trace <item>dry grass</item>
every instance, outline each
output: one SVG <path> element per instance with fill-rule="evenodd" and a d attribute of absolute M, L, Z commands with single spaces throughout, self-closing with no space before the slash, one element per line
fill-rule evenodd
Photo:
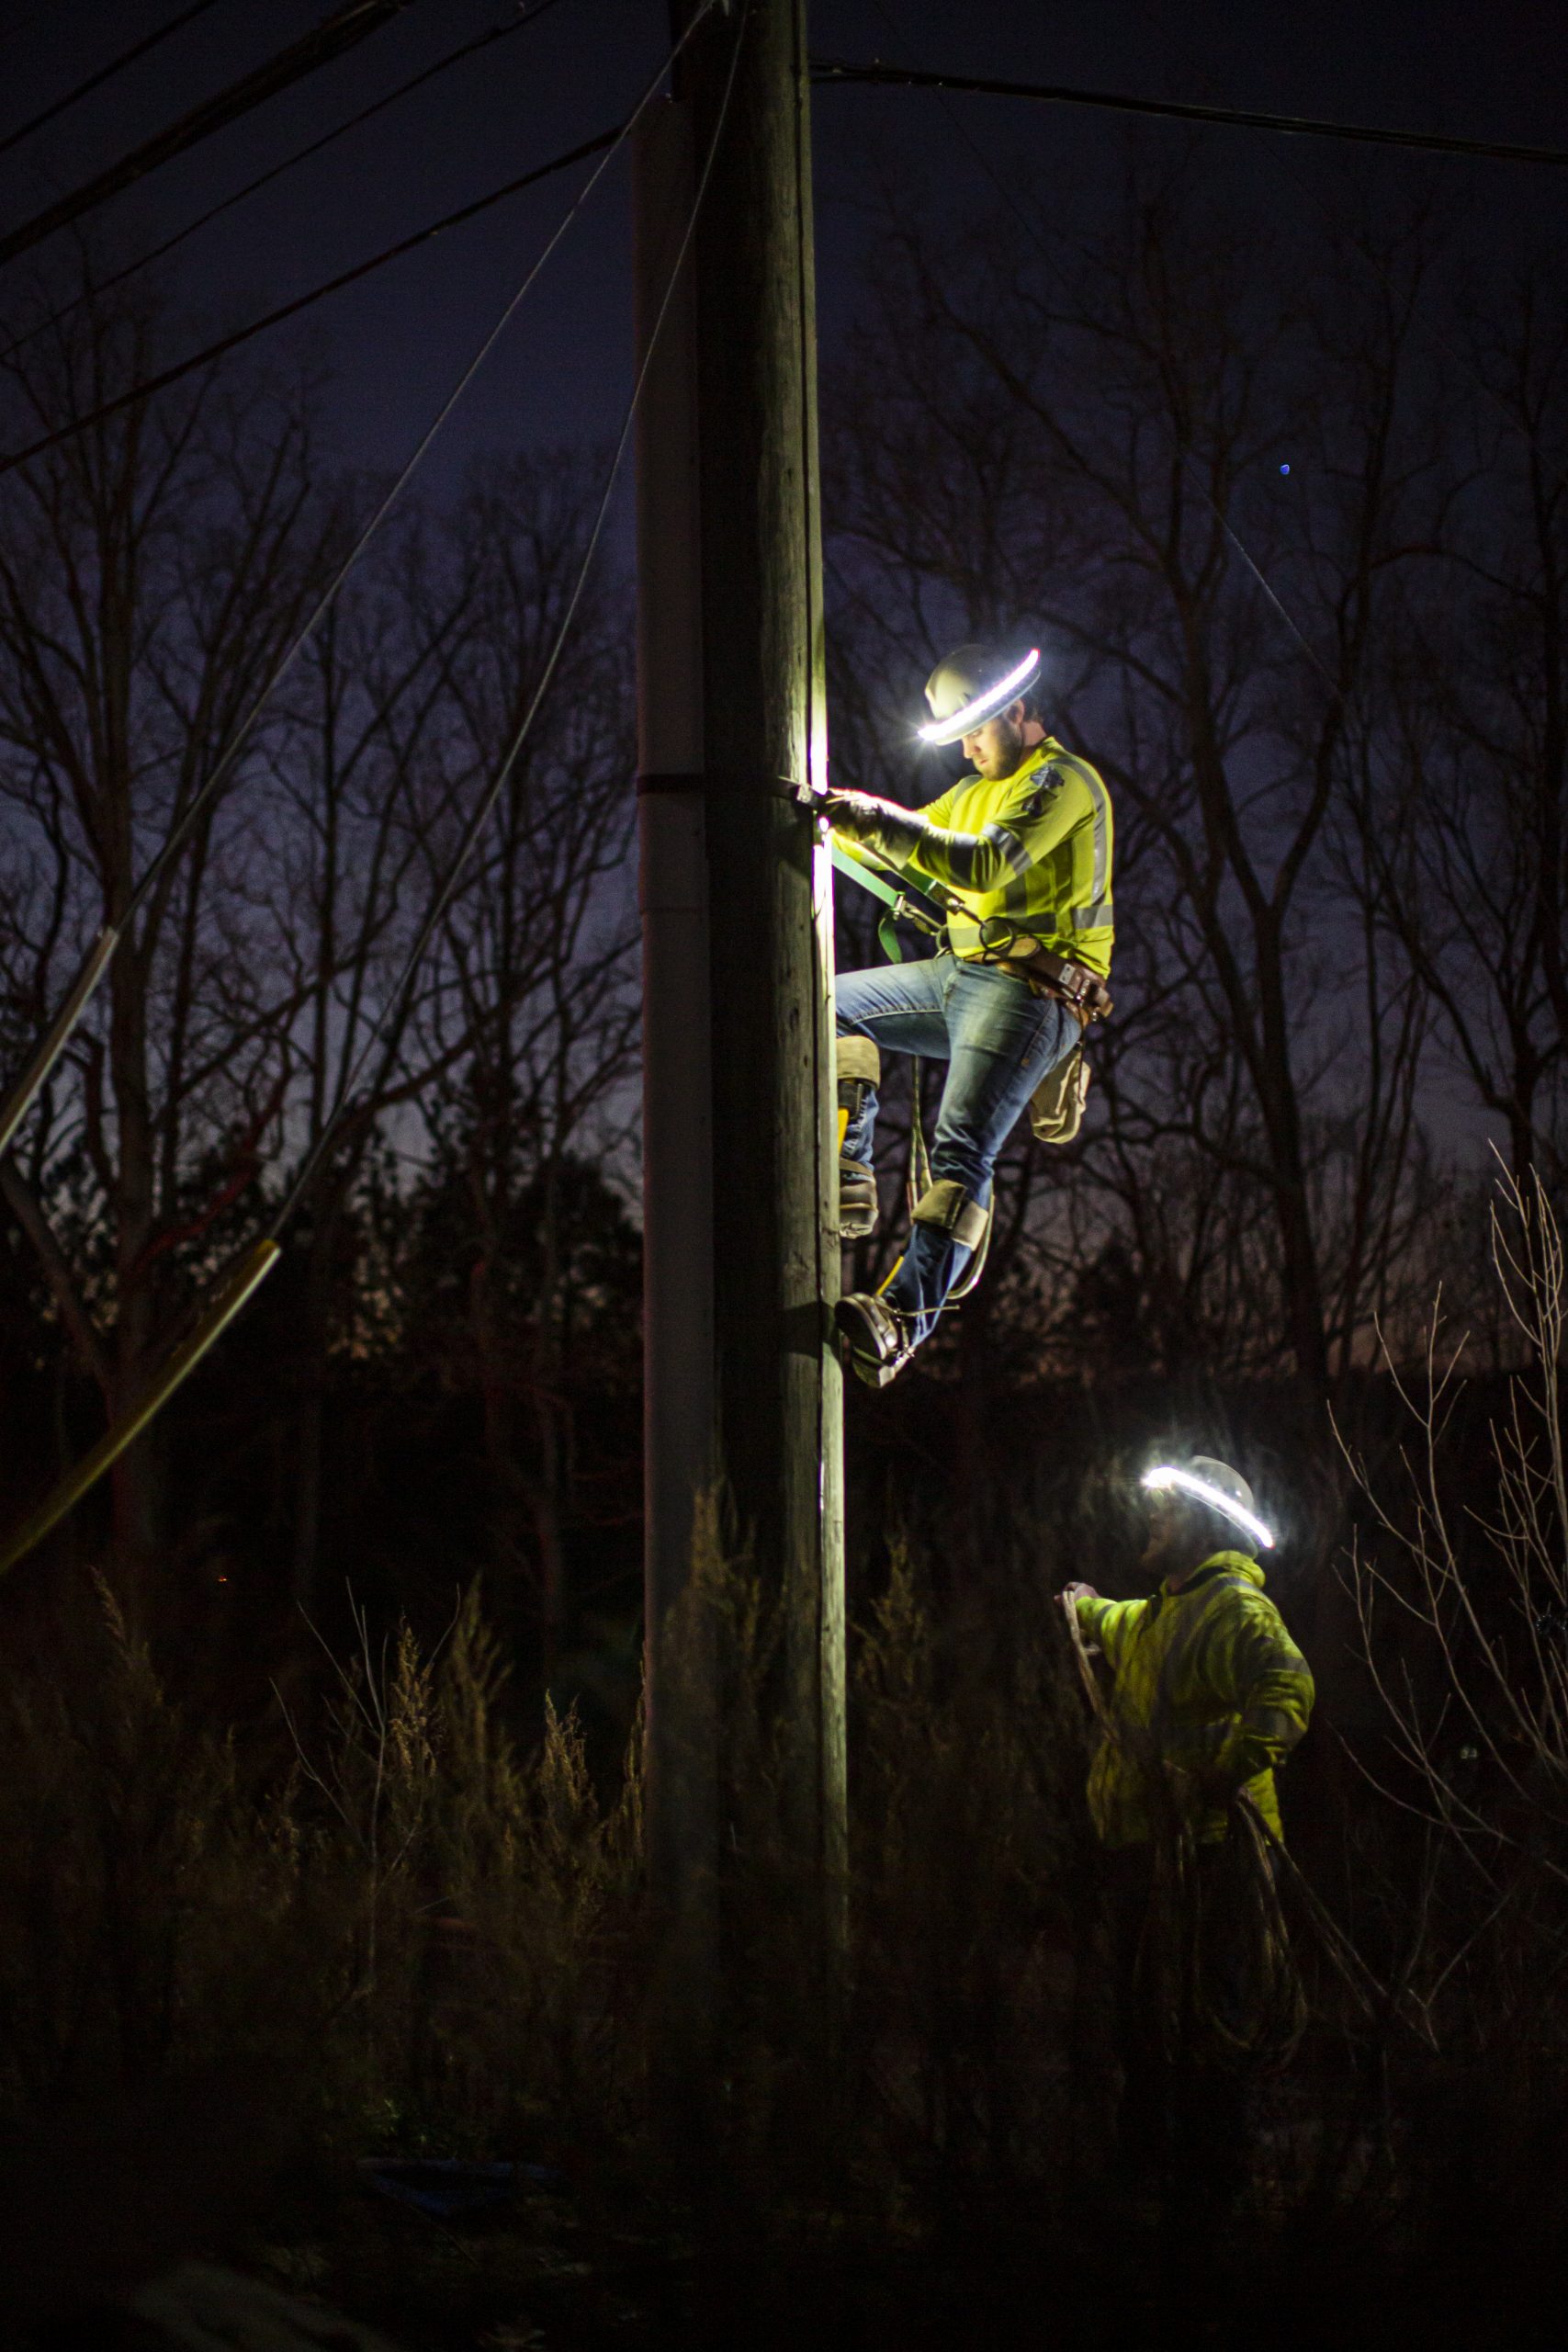
<path fill-rule="evenodd" d="M 179 1702 L 105 1592 L 64 1668 L 16 1672 L 0 1696 L 0 2115 L 14 2122 L 197 2075 L 254 2083 L 321 2179 L 369 2153 L 538 2158 L 563 2166 L 579 2202 L 672 2242 L 684 2215 L 757 2283 L 787 2248 L 878 2247 L 962 2261 L 1066 2261 L 1108 2154 L 1114 2090 L 1097 1874 L 1081 1798 L 1087 1733 L 1069 1656 L 1028 1542 L 961 1609 L 939 1604 L 914 1547 L 901 1544 L 852 1647 L 851 1963 L 843 2005 L 807 1963 L 809 1873 L 784 1811 L 777 1629 L 740 1554 L 710 1513 L 678 1646 L 701 1662 L 727 1774 L 714 1792 L 721 1835 L 706 2052 L 716 2058 L 713 2097 L 680 2109 L 692 2163 L 671 2168 L 668 1992 L 645 1888 L 638 1738 L 613 1788 L 596 1787 L 575 1721 L 551 1712 L 525 1746 L 476 1596 L 433 1653 L 358 1620 L 353 1656 L 323 1664 L 312 1695 L 239 1736 Z M 1333 1901 L 1393 1999 L 1348 1998 L 1297 1917 L 1318 2018 L 1292 2075 L 1271 2094 L 1247 2245 L 1334 2250 L 1337 2276 L 1438 2274 L 1483 2227 L 1497 2245 L 1519 2215 L 1539 2262 L 1561 2257 L 1568 2059 L 1561 1684 L 1552 1623 L 1562 1573 L 1556 1322 L 1547 1323 L 1544 1423 L 1523 1393 L 1499 1435 L 1504 1510 L 1460 1524 L 1445 1498 L 1441 1421 L 1422 1422 L 1425 1486 L 1404 1521 L 1390 1504 L 1363 1563 L 1366 1640 L 1404 1757 L 1388 1800 L 1359 1791 Z M 1107 2224 L 1156 2245 L 1158 2217 L 1126 2210 Z M 1442 2271 L 1476 2344 L 1489 2340 L 1476 2304 Z M 1396 1606 L 1407 1633 L 1396 1655 L 1381 1628 Z M 1543 1227 L 1526 1263 L 1558 1268 Z M 701 2219 L 703 2166 L 716 2204 Z"/>
<path fill-rule="evenodd" d="M 422 1658 L 405 1628 L 378 1648 L 367 1634 L 291 1743 L 266 1743 L 267 1768 L 249 1770 L 241 1744 L 181 1710 L 105 1593 L 91 1655 L 74 1657 L 71 1674 L 9 1685 L 0 1717 L 0 2089 L 12 2114 L 137 2085 L 157 2070 L 231 2064 L 272 2068 L 326 2137 L 355 2150 L 485 2150 L 519 2132 L 589 2142 L 626 2130 L 637 2100 L 638 1789 L 635 1770 L 609 1805 L 592 1790 L 576 1724 L 549 1715 L 535 1752 L 524 1758 L 502 1724 L 496 1651 L 470 1600 L 435 1659 Z"/>

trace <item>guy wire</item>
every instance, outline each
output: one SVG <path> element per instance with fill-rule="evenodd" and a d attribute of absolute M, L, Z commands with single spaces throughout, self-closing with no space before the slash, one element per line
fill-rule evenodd
<path fill-rule="evenodd" d="M 536 6 L 450 51 L 393 88 L 229 194 L 155 246 L 92 284 L 0 350 L 0 362 L 6 361 L 80 309 L 164 257 L 227 211 L 467 59 L 529 28 L 558 4 L 558 0 L 539 0 Z"/>
<path fill-rule="evenodd" d="M 383 1009 L 352 1065 L 338 1105 L 317 1137 L 267 1231 L 267 1238 L 277 1240 L 319 1170 L 344 1121 L 358 1108 L 355 1097 L 362 1074 L 378 1045 L 384 1045 L 381 1074 L 371 1095 L 378 1093 L 398 1049 L 395 1023 L 420 965 L 454 898 L 463 874 L 526 744 L 556 671 L 583 594 L 603 532 L 655 349 L 689 251 L 727 121 L 750 11 L 750 0 L 737 28 L 734 48 L 712 138 L 686 222 L 632 389 L 583 556 L 564 613 L 533 695 L 493 777 L 465 828 L 456 852 Z M 716 2 L 707 0 L 684 30 L 675 54 L 682 48 Z"/>
<path fill-rule="evenodd" d="M 607 140 L 605 153 L 545 244 L 536 260 L 488 333 L 389 488 L 386 492 L 309 616 L 269 674 L 199 786 L 134 887 L 106 948 L 100 940 L 83 960 L 72 988 L 76 990 L 94 958 L 99 959 L 93 985 L 101 978 L 135 917 L 162 876 L 185 847 L 219 786 L 231 771 L 266 703 L 287 677 L 479 371 L 592 193 L 617 152 L 661 85 L 671 64 L 716 2 L 705 0 L 649 82 L 629 116 Z M 6 1125 L 14 1128 L 17 1115 L 12 1104 Z M 86 1009 L 90 989 L 77 1007 L 78 1015 Z"/>

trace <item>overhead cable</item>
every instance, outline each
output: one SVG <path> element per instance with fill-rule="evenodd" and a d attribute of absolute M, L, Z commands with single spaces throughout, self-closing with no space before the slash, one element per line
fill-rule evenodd
<path fill-rule="evenodd" d="M 198 144 L 318 69 L 333 62 L 400 15 L 412 0 L 349 0 L 316 28 L 222 91 L 196 107 L 76 189 L 0 238 L 0 264 L 9 262 L 178 155 Z"/>
<path fill-rule="evenodd" d="M 1429 299 L 1411 300 L 1410 320 L 1453 365 L 1468 375 L 1483 397 L 1497 413 L 1512 433 L 1530 443 L 1529 427 L 1489 379 L 1475 359 L 1451 340 L 1432 317 Z M 1368 243 L 1359 238 L 1349 242 L 1349 249 L 1390 295 L 1401 300 L 1393 274 Z M 1302 194 L 1332 222 L 1322 187 L 1310 181 L 1298 167 L 1292 175 Z M 1162 39 L 1173 37 L 1167 17 L 1156 17 L 1147 0 L 1134 0 L 1154 31 Z M 1181 42 L 1187 64 L 1213 90 L 1218 86 L 1212 74 L 1187 43 Z M 1559 485 L 1565 477 L 1561 469 L 1556 477 Z"/>
<path fill-rule="evenodd" d="M 404 1000 L 529 739 L 564 650 L 592 570 L 660 335 L 688 254 L 726 127 L 750 10 L 748 6 L 739 26 L 713 132 L 684 227 L 637 372 L 581 564 L 535 690 L 492 779 L 465 827 L 456 851 L 391 990 L 344 1083 L 336 1108 L 311 1148 L 267 1232 L 266 1240 L 276 1242 L 322 1164 L 344 1122 L 354 1113 L 358 1082 L 378 1046 L 384 1046 L 380 1088 L 398 1046 L 394 1021 L 404 1010 Z M 686 27 L 682 45 L 715 2 L 709 0 Z"/>
<path fill-rule="evenodd" d="M 711 142 L 682 235 L 636 379 L 581 563 L 534 695 L 495 775 L 471 817 L 389 996 L 347 1075 L 337 1102 L 262 1239 L 252 1245 L 217 1280 L 189 1334 L 155 1370 L 142 1394 L 0 1546 L 0 1576 L 9 1571 L 66 1516 L 149 1424 L 240 1311 L 279 1258 L 279 1237 L 303 1199 L 355 1104 L 355 1089 L 377 1046 L 384 1046 L 383 1070 L 396 1049 L 395 1016 L 401 1016 L 407 993 L 531 732 L 570 631 L 598 548 L 654 351 L 691 244 L 727 120 L 750 11 L 741 18 Z M 715 3 L 704 0 L 677 44 L 676 54 Z"/>
<path fill-rule="evenodd" d="M 363 108 L 273 165 L 214 204 L 153 248 L 87 287 L 0 351 L 1 363 L 88 302 L 107 292 L 159 261 L 226 212 L 459 63 L 532 26 L 558 4 L 559 0 L 537 0 L 539 5 L 449 51 Z"/>
<path fill-rule="evenodd" d="M 812 59 L 812 79 L 818 85 L 904 87 L 1079 107 L 1209 124 L 1486 159 L 1529 163 L 1557 168 L 1568 167 L 1568 150 L 1472 139 L 1177 101 L 1157 100 L 1127 94 L 919 70 L 875 62 L 863 62 L 824 57 Z"/>
<path fill-rule="evenodd" d="M 0 477 L 128 408 L 164 390 L 334 293 L 356 282 L 442 233 L 559 171 L 618 145 L 633 117 L 445 216 L 156 374 L 138 381 L 123 392 L 20 449 L 0 454 Z M 581 193 L 584 198 L 598 179 L 595 172 Z"/>
<path fill-rule="evenodd" d="M 1195 451 L 1184 441 L 1178 443 L 1178 452 L 1220 529 L 1310 664 L 1326 685 L 1332 703 L 1345 704 L 1345 693 L 1211 491 Z M 996 170 L 988 155 L 970 133 L 949 101 L 948 85 L 941 75 L 919 75 L 920 85 L 935 88 L 957 136 L 1047 264 L 1053 259 L 1035 220 L 1024 208 L 1009 180 Z M 880 0 L 876 0 L 878 11 L 889 22 Z"/>
<path fill-rule="evenodd" d="M 265 705 L 292 668 L 434 441 L 603 176 L 611 160 L 662 85 L 670 69 L 716 0 L 703 0 L 669 55 L 663 60 L 623 124 L 572 153 L 577 157 L 603 149 L 603 157 L 565 212 L 528 272 L 478 348 L 391 485 L 387 490 L 310 615 L 269 674 L 133 889 L 123 913 L 95 943 L 74 978 L 65 1003 L 71 1015 L 58 1014 L 48 1036 L 49 1052 L 36 1051 L 22 1078 L 0 1105 L 0 1150 L 5 1150 L 64 1046 L 142 903 L 186 843 L 220 783 L 231 772 Z M 514 186 L 561 167 L 570 158 L 558 158 Z M 81 420 L 63 435 L 50 436 L 46 447 L 96 420 Z M 197 358 L 158 380 L 168 381 L 202 363 Z M 23 460 L 17 455 L 0 465 L 0 473 Z M 131 397 L 141 398 L 155 386 L 142 386 Z M 468 215 L 494 198 L 465 209 Z M 112 402 L 105 414 L 127 403 Z"/>
<path fill-rule="evenodd" d="M 0 156 L 5 155 L 128 67 L 154 50 L 216 4 L 216 0 L 194 0 L 194 4 L 165 23 L 0 141 Z"/>

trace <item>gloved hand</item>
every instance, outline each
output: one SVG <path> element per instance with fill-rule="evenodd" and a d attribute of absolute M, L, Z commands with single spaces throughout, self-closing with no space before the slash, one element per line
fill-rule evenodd
<path fill-rule="evenodd" d="M 1097 1589 L 1084 1581 L 1075 1580 L 1068 1583 L 1055 1598 L 1067 1622 L 1072 1637 L 1088 1657 L 1098 1658 L 1103 1656 L 1100 1644 L 1086 1639 L 1077 1616 L 1077 1602 L 1082 1598 L 1100 1599 Z"/>
<path fill-rule="evenodd" d="M 872 849 L 894 865 L 901 865 L 919 846 L 927 830 L 922 820 L 897 805 L 862 792 L 838 792 L 830 789 L 819 797 L 817 809 L 833 829 Z"/>
<path fill-rule="evenodd" d="M 894 805 L 867 793 L 829 788 L 816 798 L 815 807 L 817 813 L 828 821 L 832 828 L 858 839 L 869 839 L 874 829 L 886 816 L 908 813 L 895 808 Z"/>

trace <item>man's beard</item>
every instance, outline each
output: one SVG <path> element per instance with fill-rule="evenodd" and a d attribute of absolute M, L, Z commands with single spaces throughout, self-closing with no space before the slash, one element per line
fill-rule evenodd
<path fill-rule="evenodd" d="M 1009 775 L 1021 763 L 1025 749 L 1022 731 L 1005 720 L 997 724 L 1000 741 L 989 772 L 998 775 Z"/>

